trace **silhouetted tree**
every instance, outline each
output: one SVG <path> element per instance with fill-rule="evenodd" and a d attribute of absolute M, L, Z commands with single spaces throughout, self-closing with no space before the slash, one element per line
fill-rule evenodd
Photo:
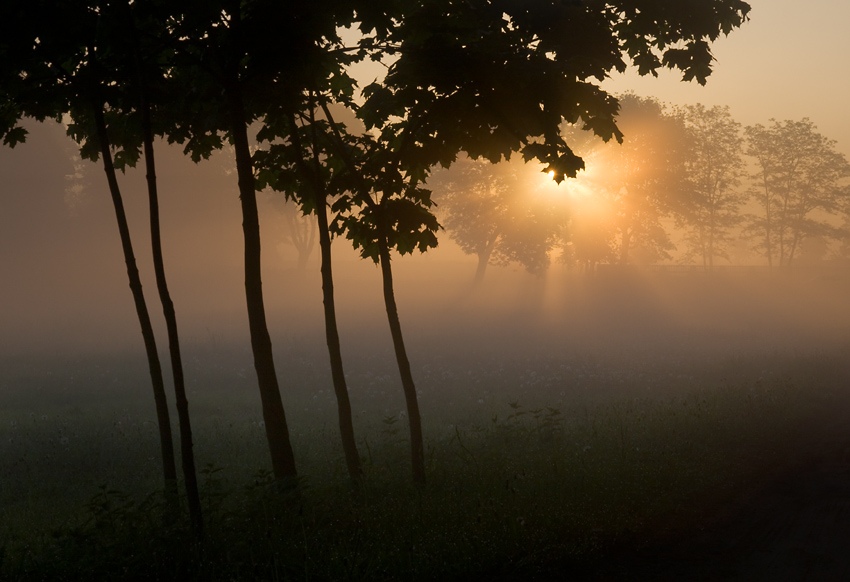
<path fill-rule="evenodd" d="M 334 36 L 337 25 L 345 25 L 336 16 L 339 9 L 318 10 L 316 6 L 303 4 L 287 5 L 269 0 L 238 2 L 223 0 L 204 2 L 186 0 L 169 4 L 171 25 L 169 41 L 175 55 L 172 76 L 181 90 L 175 93 L 173 107 L 179 123 L 169 131 L 168 139 L 182 143 L 195 161 L 207 157 L 226 140 L 233 146 L 243 221 L 244 257 L 246 300 L 253 357 L 260 391 L 266 434 L 275 478 L 280 484 L 293 485 L 297 474 L 266 321 L 262 287 L 260 234 L 256 190 L 255 166 L 252 156 L 249 126 L 256 121 L 263 127 L 272 126 L 286 117 L 271 117 L 280 109 L 291 111 L 291 101 L 299 96 L 312 68 L 323 54 L 322 39 L 324 35 Z"/>
<path fill-rule="evenodd" d="M 347 467 L 352 483 L 358 486 L 362 478 L 362 469 L 354 434 L 350 400 L 345 375 L 336 315 L 331 248 L 331 229 L 328 217 L 329 205 L 337 211 L 346 205 L 337 186 L 341 162 L 334 159 L 328 151 L 328 120 L 316 118 L 325 95 L 318 95 L 315 90 L 309 90 L 303 96 L 297 111 L 286 112 L 284 141 L 271 144 L 267 151 L 258 151 L 256 155 L 262 183 L 284 193 L 300 205 L 303 212 L 315 214 L 321 258 L 321 271 L 325 328 L 333 384 L 337 402 L 339 427 Z M 323 89 L 332 90 L 327 86 L 332 71 L 319 71 L 313 87 L 321 85 Z M 335 63 L 335 74 L 344 76 L 340 63 Z M 277 137 L 269 130 L 260 133 L 263 138 Z M 348 88 L 354 87 L 349 77 Z"/>
<path fill-rule="evenodd" d="M 430 191 L 421 185 L 430 169 L 429 165 L 421 166 L 418 157 L 418 147 L 411 147 L 408 120 L 391 120 L 372 131 L 355 136 L 346 133 L 344 126 L 336 122 L 326 105 L 323 110 L 329 122 L 335 151 L 345 165 L 350 195 L 343 206 L 334 227 L 336 232 L 345 234 L 360 251 L 363 258 L 370 259 L 380 266 L 385 308 L 406 404 L 410 438 L 412 477 L 418 485 L 426 482 L 423 434 L 417 393 L 403 336 L 395 295 L 390 252 L 395 249 L 401 255 L 411 253 L 417 249 L 423 252 L 437 245 L 436 232 L 440 226 L 431 211 Z"/>
<path fill-rule="evenodd" d="M 847 180 L 850 176 L 850 167 L 844 155 L 835 150 L 836 142 L 823 136 L 807 117 L 799 121 L 774 121 L 767 127 L 760 124 L 745 127 L 747 142 L 746 153 L 756 159 L 757 171 L 753 176 L 752 194 L 761 206 L 763 214 L 754 218 L 749 228 L 761 239 L 756 247 L 763 251 L 769 266 L 791 266 L 798 249 L 807 237 L 816 236 L 838 237 L 841 231 L 827 221 L 827 215 L 837 213 L 847 205 Z"/>
<path fill-rule="evenodd" d="M 589 130 L 606 139 L 622 137 L 614 122 L 619 103 L 588 79 L 604 79 L 612 69 L 625 70 L 625 56 L 637 64 L 641 74 L 652 73 L 662 66 L 681 69 L 686 80 L 695 79 L 703 84 L 711 69 L 710 41 L 740 25 L 751 7 L 741 0 L 698 0 L 682 11 L 670 5 L 636 0 L 601 4 L 530 4 L 524 0 L 472 0 L 464 2 L 403 2 L 387 30 L 381 29 L 365 46 L 374 47 L 378 41 L 385 52 L 394 58 L 385 78 L 364 88 L 365 101 L 356 114 L 377 137 L 373 160 L 378 171 L 365 174 L 379 180 L 379 187 L 356 186 L 355 193 L 362 197 L 362 218 L 377 236 L 358 236 L 368 254 L 372 245 L 377 245 L 383 273 L 390 268 L 380 247 L 396 217 L 370 197 L 391 184 L 389 200 L 400 200 L 399 207 L 409 209 L 403 229 L 397 226 L 398 250 L 428 243 L 427 199 L 418 187 L 435 165 L 449 166 L 460 152 L 495 163 L 519 151 L 526 160 L 537 159 L 558 183 L 584 167 L 560 134 L 561 123 L 582 121 Z M 388 315 L 392 321 L 394 303 L 387 299 Z M 392 285 L 384 275 L 385 298 Z"/>
<path fill-rule="evenodd" d="M 119 5 L 115 19 L 123 19 L 123 26 L 115 26 L 113 33 L 113 49 L 122 49 L 125 67 L 131 72 L 128 76 L 129 101 L 120 113 L 126 119 L 133 119 L 134 110 L 140 119 L 140 131 L 128 133 L 131 138 L 141 136 L 148 191 L 152 252 L 156 283 L 166 325 L 181 444 L 181 462 L 191 524 L 197 536 L 203 536 L 203 519 L 194 458 L 193 441 L 188 401 L 186 392 L 176 313 L 169 291 L 165 271 L 160 230 L 160 219 L 154 150 L 154 132 L 151 110 L 151 93 L 161 101 L 170 88 L 162 64 L 167 61 L 161 34 L 155 34 L 161 26 L 157 13 L 144 12 L 141 4 Z M 132 151 L 137 149 L 137 139 L 124 144 L 122 149 Z M 155 39 L 154 44 L 143 41 Z"/>
<path fill-rule="evenodd" d="M 161 368 L 152 326 L 135 260 L 129 229 L 114 165 L 107 118 L 112 103 L 121 101 L 120 88 L 123 79 L 117 79 L 110 71 L 112 63 L 102 60 L 109 58 L 112 48 L 103 42 L 104 17 L 102 7 L 96 4 L 65 4 L 60 6 L 37 2 L 9 3 L 0 17 L 3 27 L 0 31 L 0 54 L 4 55 L 0 117 L 3 123 L 0 129 L 4 142 L 12 146 L 26 138 L 26 132 L 16 123 L 23 117 L 31 117 L 40 121 L 50 118 L 60 121 L 67 114 L 74 120 L 68 131 L 81 145 L 81 156 L 102 161 L 116 216 L 130 286 L 142 332 L 155 399 L 166 493 L 172 512 L 176 503 L 177 481 L 170 421 Z"/>
<path fill-rule="evenodd" d="M 744 169 L 741 125 L 732 118 L 728 107 L 715 106 L 709 109 L 699 104 L 679 110 L 687 129 L 688 147 L 685 154 L 684 167 L 687 177 L 675 208 L 679 223 L 687 229 L 686 240 L 689 246 L 689 256 L 699 256 L 704 267 L 712 268 L 715 257 L 728 259 L 726 246 L 734 235 L 732 229 L 741 223 L 740 207 L 747 199 L 746 193 L 737 191 Z"/>

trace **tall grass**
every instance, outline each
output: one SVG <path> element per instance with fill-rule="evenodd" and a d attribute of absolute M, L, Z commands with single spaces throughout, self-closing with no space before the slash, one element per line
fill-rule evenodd
<path fill-rule="evenodd" d="M 456 364 L 438 357 L 417 370 L 426 428 L 428 484 L 420 489 L 411 483 L 403 406 L 394 376 L 374 359 L 349 368 L 365 474 L 361 494 L 352 495 L 335 429 L 333 396 L 321 367 L 308 358 L 291 363 L 288 382 L 312 388 L 285 394 L 302 481 L 297 493 L 281 494 L 270 481 L 258 406 L 240 361 L 197 365 L 193 411 L 208 536 L 200 544 L 191 540 L 187 522 L 163 524 L 152 407 L 134 387 L 115 388 L 122 396 L 81 405 L 76 399 L 47 409 L 19 390 L 0 413 L 1 576 L 12 580 L 422 580 L 532 573 L 585 563 L 622 543 L 640 543 L 666 529 L 685 528 L 787 459 L 787 445 L 801 439 L 841 385 L 841 361 L 829 357 L 792 359 L 769 355 L 762 358 L 664 362 L 527 359 Z M 120 374 L 75 371 L 95 395 L 122 381 Z"/>

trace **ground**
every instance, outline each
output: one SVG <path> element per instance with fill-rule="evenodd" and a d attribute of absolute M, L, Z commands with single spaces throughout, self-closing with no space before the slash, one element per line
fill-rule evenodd
<path fill-rule="evenodd" d="M 573 574 L 563 571 L 549 576 L 546 580 L 582 579 L 595 582 L 651 580 L 656 581 L 813 581 L 822 582 L 850 580 L 850 431 L 846 406 L 841 406 L 812 424 L 807 431 L 780 451 L 773 468 L 758 482 L 751 483 L 721 507 L 703 507 L 704 521 L 698 525 L 673 523 L 668 527 L 611 549 L 598 563 L 577 569 Z"/>

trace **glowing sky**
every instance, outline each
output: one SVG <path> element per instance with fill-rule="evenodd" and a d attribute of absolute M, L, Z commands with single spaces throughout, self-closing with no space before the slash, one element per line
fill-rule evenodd
<path fill-rule="evenodd" d="M 767 123 L 770 118 L 781 120 L 809 117 L 823 134 L 838 141 L 839 150 L 850 156 L 850 114 L 847 109 L 850 98 L 850 39 L 846 26 L 850 20 L 850 2 L 842 0 L 748 0 L 752 8 L 749 21 L 726 37 L 721 37 L 712 47 L 717 62 L 706 86 L 681 82 L 681 76 L 669 71 L 660 72 L 659 78 L 641 78 L 632 71 L 605 82 L 604 87 L 613 92 L 632 90 L 640 96 L 654 96 L 665 102 L 679 104 L 729 105 L 734 117 L 743 124 Z"/>

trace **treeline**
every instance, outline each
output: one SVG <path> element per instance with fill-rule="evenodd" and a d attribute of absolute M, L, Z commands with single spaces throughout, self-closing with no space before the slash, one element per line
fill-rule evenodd
<path fill-rule="evenodd" d="M 465 253 L 479 257 L 476 281 L 481 279 L 488 264 L 518 263 L 534 274 L 544 272 L 553 254 L 568 264 L 592 271 L 597 264 L 655 264 L 676 258 L 680 263 L 701 265 L 705 268 L 736 263 L 736 254 L 754 257 L 747 260 L 774 267 L 791 267 L 806 250 L 809 257 L 820 259 L 850 256 L 850 165 L 835 143 L 820 133 L 810 119 L 776 121 L 744 127 L 733 118 L 728 107 L 695 105 L 667 108 L 656 100 L 628 94 L 621 96 L 618 126 L 624 133 L 623 145 L 607 144 L 583 131 L 580 124 L 563 126 L 562 132 L 586 162 L 586 170 L 557 190 L 545 187 L 538 174 L 517 160 L 494 165 L 467 158 L 435 176 L 432 182 L 443 225 Z"/>
<path fill-rule="evenodd" d="M 595 83 L 632 62 L 646 75 L 663 66 L 680 70 L 684 78 L 704 83 L 711 70 L 709 42 L 743 24 L 750 6 L 739 0 L 695 0 L 690 11 L 654 2 L 529 4 L 523 0 L 449 2 L 328 0 L 290 4 L 273 0 L 76 0 L 59 3 L 42 0 L 9 0 L 0 7 L 0 138 L 11 147 L 27 138 L 21 119 L 62 121 L 85 159 L 101 162 L 115 210 L 128 277 L 146 349 L 157 408 L 165 488 L 173 511 L 177 511 L 177 473 L 162 369 L 121 194 L 118 171 L 143 161 L 147 178 L 157 289 L 167 330 L 179 422 L 180 454 L 191 522 L 198 537 L 203 531 L 179 341 L 177 311 L 169 295 L 160 232 L 155 155 L 156 138 L 183 145 L 185 153 L 199 163 L 221 148 L 232 152 L 237 178 L 233 192 L 240 198 L 244 241 L 244 279 L 251 344 L 274 480 L 283 489 L 297 488 L 298 478 L 264 308 L 257 192 L 269 187 L 315 220 L 320 251 L 327 345 L 338 409 L 341 443 L 353 489 L 358 491 L 362 478 L 336 322 L 330 245 L 332 235 L 345 236 L 367 258 L 380 265 L 386 311 L 407 406 L 412 475 L 417 484 L 425 483 L 424 449 L 416 394 L 394 296 L 391 257 L 436 246 L 439 226 L 425 182 L 436 166 L 449 167 L 461 154 L 495 163 L 514 154 L 540 162 L 558 183 L 585 166 L 560 128 L 564 122 L 577 123 L 604 140 L 622 140 L 616 121 L 620 103 Z M 359 89 L 349 73 L 351 64 L 370 59 L 386 63 L 387 76 Z"/>

